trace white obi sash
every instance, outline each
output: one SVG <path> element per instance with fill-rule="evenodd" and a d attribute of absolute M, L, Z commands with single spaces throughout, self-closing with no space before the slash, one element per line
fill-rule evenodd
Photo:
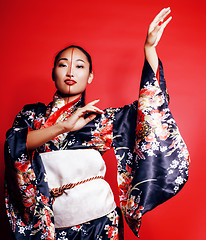
<path fill-rule="evenodd" d="M 103 179 L 99 178 L 80 184 L 69 190 L 65 190 L 64 194 L 56 198 L 53 205 L 55 228 L 65 228 L 80 224 L 103 216 L 109 213 L 115 209 L 116 205 L 114 201 L 114 197 L 111 189 L 108 183 Z M 41 153 L 40 155 L 45 168 L 48 180 L 49 189 L 58 188 L 66 184 L 75 183 L 97 176 L 105 177 L 106 165 L 99 152 L 93 149 L 78 149 L 76 150 L 63 150 Z"/>

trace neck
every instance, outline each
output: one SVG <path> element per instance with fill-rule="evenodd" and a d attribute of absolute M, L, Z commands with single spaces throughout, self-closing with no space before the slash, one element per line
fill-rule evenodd
<path fill-rule="evenodd" d="M 58 94 L 64 99 L 65 103 L 66 104 L 74 101 L 79 98 L 82 94 L 81 93 L 76 95 L 69 95 L 63 94 L 58 91 Z"/>
<path fill-rule="evenodd" d="M 77 94 L 79 95 L 71 96 L 63 97 L 65 102 L 65 104 L 72 102 L 79 98 L 81 95 L 82 94 Z"/>

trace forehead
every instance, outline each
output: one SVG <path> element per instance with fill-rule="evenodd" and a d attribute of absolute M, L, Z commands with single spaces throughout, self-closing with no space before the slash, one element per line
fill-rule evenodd
<path fill-rule="evenodd" d="M 88 62 L 88 60 L 85 54 L 80 50 L 76 48 L 70 48 L 61 53 L 61 56 L 60 54 L 59 59 L 63 58 L 67 58 L 68 60 L 72 60 L 70 59 L 75 60 L 80 59 L 86 61 L 84 62 Z"/>

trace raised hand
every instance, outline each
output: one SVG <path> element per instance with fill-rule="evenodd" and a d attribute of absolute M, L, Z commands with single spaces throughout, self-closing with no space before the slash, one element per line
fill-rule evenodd
<path fill-rule="evenodd" d="M 169 6 L 169 8 L 165 8 L 161 10 L 159 14 L 157 15 L 149 26 L 147 35 L 144 48 L 146 58 L 149 63 L 155 74 L 157 73 L 158 65 L 158 57 L 156 51 L 156 47 L 162 35 L 165 28 L 172 18 L 171 16 L 165 21 L 164 21 L 171 11 Z"/>
<path fill-rule="evenodd" d="M 96 116 L 96 114 L 100 114 L 104 113 L 103 111 L 95 106 L 94 105 L 100 100 L 96 100 L 89 103 L 85 106 L 81 108 L 78 108 L 76 112 L 69 117 L 68 120 L 62 122 L 61 124 L 64 130 L 64 132 L 75 131 L 80 129 L 85 126 L 88 122 L 92 121 Z M 88 117 L 84 118 L 87 113 L 91 113 Z"/>
<path fill-rule="evenodd" d="M 154 47 L 156 47 L 162 35 L 164 30 L 167 25 L 171 20 L 172 19 L 171 15 L 166 21 L 164 21 L 167 16 L 171 13 L 171 11 L 170 7 L 169 7 L 161 10 L 158 15 L 157 15 L 149 26 L 149 27 L 145 44 L 146 45 Z"/>

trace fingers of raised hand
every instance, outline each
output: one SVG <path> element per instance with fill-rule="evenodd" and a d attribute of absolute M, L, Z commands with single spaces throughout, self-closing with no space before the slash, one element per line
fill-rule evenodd
<path fill-rule="evenodd" d="M 163 28 L 166 27 L 166 26 L 172 18 L 173 17 L 168 18 L 164 23 L 165 18 L 171 13 L 171 10 L 169 6 L 168 8 L 166 8 L 162 9 L 159 13 L 154 19 L 150 25 L 149 30 L 149 32 L 153 31 L 154 29 L 158 31 L 159 29 L 163 27 Z M 165 23 L 167 24 L 164 24 Z"/>
<path fill-rule="evenodd" d="M 165 18 L 169 15 L 171 11 L 170 7 L 162 9 L 158 15 L 154 18 L 153 22 L 156 24 L 160 23 L 158 22 L 163 22 Z"/>
<path fill-rule="evenodd" d="M 100 100 L 101 99 L 96 99 L 98 100 L 95 100 L 87 104 L 86 106 L 92 106 L 99 102 Z"/>
<path fill-rule="evenodd" d="M 89 103 L 84 107 L 86 111 L 91 112 L 93 112 L 102 114 L 105 112 L 103 111 L 97 107 L 95 106 L 94 105 L 100 101 L 99 99 L 97 100 L 95 100 Z"/>
<path fill-rule="evenodd" d="M 172 16 L 170 16 L 164 23 L 163 21 L 162 28 L 164 29 L 171 20 L 172 20 Z"/>
<path fill-rule="evenodd" d="M 80 117 L 85 115 L 87 113 L 92 113 L 92 112 L 96 114 L 102 114 L 105 112 L 95 106 L 88 104 L 82 108 L 79 108 L 77 111 L 77 112 Z"/>

